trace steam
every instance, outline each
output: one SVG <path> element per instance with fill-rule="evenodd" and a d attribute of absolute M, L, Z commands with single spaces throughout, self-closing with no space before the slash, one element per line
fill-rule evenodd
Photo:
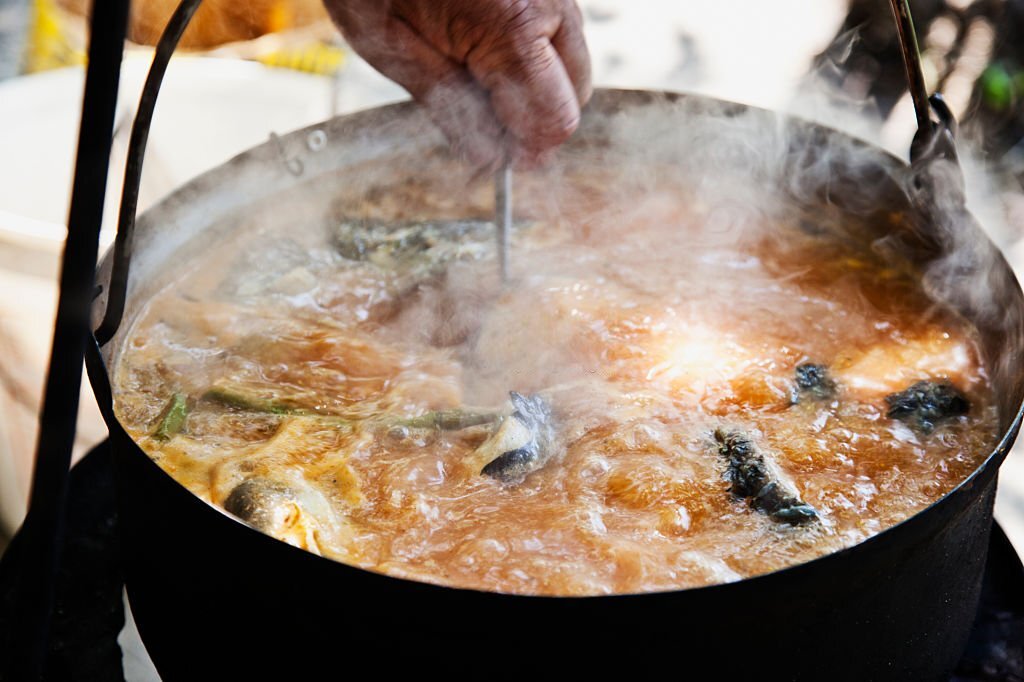
<path fill-rule="evenodd" d="M 882 159 L 874 140 L 861 144 L 800 125 L 792 126 L 772 113 L 689 98 L 678 100 L 656 97 L 640 106 L 628 106 L 581 130 L 581 138 L 596 137 L 602 144 L 570 143 L 541 175 L 545 188 L 527 199 L 556 212 L 545 220 L 573 222 L 573 209 L 560 194 L 572 195 L 571 180 L 581 167 L 616 169 L 601 190 L 602 216 L 589 218 L 589 240 L 570 254 L 557 250 L 513 254 L 520 292 L 540 285 L 555 289 L 571 280 L 586 287 L 620 273 L 630 281 L 617 283 L 642 294 L 659 286 L 644 281 L 642 259 L 658 277 L 677 277 L 690 285 L 686 295 L 677 294 L 671 303 L 681 309 L 679 326 L 693 325 L 685 311 L 689 300 L 707 296 L 726 301 L 720 281 L 701 282 L 693 276 L 696 252 L 714 260 L 717 253 L 773 237 L 772 230 L 793 220 L 794 210 L 811 211 L 818 221 L 855 239 L 871 242 L 877 252 L 909 257 L 920 265 L 925 289 L 939 307 L 960 310 L 987 335 L 1016 335 L 1019 322 L 1004 306 L 1013 288 L 999 256 L 970 212 L 961 168 L 945 160 L 915 169 Z M 450 310 L 461 301 L 474 301 L 472 313 L 455 316 L 458 330 L 449 334 L 448 320 L 435 320 L 442 336 L 468 338 L 472 348 L 467 390 L 472 399 L 491 403 L 509 389 L 528 390 L 554 385 L 582 386 L 600 380 L 605 369 L 600 358 L 593 357 L 571 321 L 574 316 L 593 324 L 585 312 L 554 300 L 542 291 L 496 313 L 495 302 L 517 300 L 517 295 L 482 286 L 478 271 L 451 278 L 425 295 L 443 297 L 448 303 L 423 302 L 429 310 Z M 794 103 L 794 110 L 864 139 L 880 128 L 869 103 L 831 99 L 824 89 L 809 88 Z M 666 205 L 665 184 L 676 186 L 700 227 L 681 225 L 676 234 L 664 229 L 622 228 L 660 220 L 680 220 Z M 987 184 L 975 176 L 967 186 L 976 193 L 973 200 L 985 204 Z M 619 264 L 601 264 L 602 250 L 617 239 L 622 243 L 612 251 Z M 726 365 L 712 350 L 695 364 Z M 969 170 L 976 171 L 969 149 L 960 149 Z M 518 207 L 529 219 L 530 203 Z M 417 323 L 426 327 L 421 308 Z M 731 261 L 726 268 L 743 267 Z"/>
<path fill-rule="evenodd" d="M 598 95 L 579 132 L 544 169 L 517 174 L 515 206 L 521 234 L 513 243 L 513 286 L 503 290 L 491 261 L 455 262 L 444 277 L 423 281 L 407 294 L 383 328 L 398 341 L 435 347 L 464 366 L 464 399 L 469 404 L 500 404 L 509 390 L 529 392 L 561 385 L 578 396 L 608 380 L 609 362 L 586 336 L 605 323 L 584 305 L 588 296 L 605 296 L 626 322 L 656 330 L 639 344 L 665 349 L 665 358 L 652 357 L 639 376 L 671 380 L 706 366 L 722 377 L 737 364 L 720 355 L 739 352 L 741 342 L 689 343 L 683 331 L 697 329 L 700 315 L 717 316 L 754 287 L 767 292 L 765 305 L 788 309 L 777 293 L 781 276 L 749 276 L 757 266 L 736 255 L 758 242 L 789 239 L 783 228 L 802 218 L 837 235 L 872 244 L 876 251 L 887 255 L 917 250 L 925 284 L 936 305 L 964 310 L 986 333 L 1015 334 L 1019 321 L 1006 315 L 1004 302 L 1012 285 L 1002 270 L 1000 256 L 982 236 L 966 206 L 990 204 L 992 187 L 963 143 L 959 151 L 969 175 L 965 195 L 959 170 L 945 162 L 914 170 L 881 156 L 883 126 L 871 103 L 839 95 L 826 84 L 856 38 L 851 33 L 792 101 L 789 113 L 864 140 L 864 144 L 762 110 L 691 97 Z M 311 254 L 311 277 L 297 277 L 289 265 L 289 282 L 317 282 L 337 266 L 334 229 L 341 219 L 366 216 L 383 221 L 489 219 L 493 213 L 491 186 L 468 165 L 450 159 L 475 154 L 464 148 L 449 151 L 422 111 L 399 120 L 383 117 L 382 132 L 361 139 L 351 168 L 302 188 L 284 205 L 274 198 L 255 223 L 267 241 L 283 236 Z M 321 279 L 318 289 L 292 297 L 296 305 L 319 308 L 329 316 L 351 314 L 336 302 L 366 293 L 353 279 L 332 283 Z M 480 118 L 478 100 L 441 85 L 431 94 L 448 125 L 465 128 Z M 659 315 L 630 317 L 630 305 L 639 308 L 662 295 Z M 364 301 L 352 321 L 373 319 L 371 305 Z M 462 138 L 492 139 L 493 131 L 482 129 Z M 317 232 L 294 226 L 324 224 L 327 240 Z M 900 158 L 905 148 L 890 142 L 886 146 Z M 719 329 L 713 325 L 701 333 L 715 339 Z M 740 284 L 727 283 L 731 273 L 741 273 Z M 325 207 L 324 189 L 336 197 Z"/>
<path fill-rule="evenodd" d="M 985 237 L 1005 248 L 1019 237 L 1010 227 L 1006 218 L 1004 197 L 998 188 L 997 171 L 985 162 L 980 142 L 961 129 L 956 136 L 957 162 L 941 160 L 898 174 L 895 179 L 911 205 L 924 219 L 915 227 L 937 250 L 923 272 L 925 287 L 936 301 L 969 313 L 975 323 L 1004 333 L 1018 323 L 1006 314 L 1005 303 L 1014 286 L 1004 275 L 1001 255 Z M 857 31 L 850 31 L 835 39 L 790 105 L 789 112 L 842 131 L 905 159 L 914 133 L 914 116 L 908 95 L 897 105 L 888 121 L 883 121 L 873 100 L 849 94 L 858 89 L 845 82 L 844 66 L 859 38 Z M 886 249 L 891 236 L 879 238 L 879 249 Z M 844 89 L 837 88 L 836 83 L 844 83 Z"/>

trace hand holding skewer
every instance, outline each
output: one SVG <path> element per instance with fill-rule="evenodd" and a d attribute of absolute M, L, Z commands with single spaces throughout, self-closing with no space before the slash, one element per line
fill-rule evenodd
<path fill-rule="evenodd" d="M 574 132 L 580 121 L 581 109 L 592 96 L 590 59 L 583 33 L 581 11 L 572 0 L 324 0 L 327 10 L 353 48 L 383 74 L 399 83 L 426 107 L 435 123 L 445 132 L 455 148 L 473 164 L 493 170 L 499 167 L 509 152 L 514 166 L 536 164 Z"/>

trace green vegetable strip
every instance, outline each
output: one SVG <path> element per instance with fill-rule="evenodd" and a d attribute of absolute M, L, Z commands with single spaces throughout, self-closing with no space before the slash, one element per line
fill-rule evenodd
<path fill-rule="evenodd" d="M 203 399 L 244 410 L 283 416 L 300 416 L 339 421 L 348 424 L 350 420 L 304 408 L 296 407 L 288 403 L 273 399 L 261 397 L 236 386 L 222 384 L 213 386 L 203 395 Z M 402 426 L 418 429 L 437 429 L 447 431 L 456 431 L 479 425 L 493 424 L 502 418 L 502 414 L 494 411 L 484 411 L 456 408 L 431 412 L 407 419 L 394 419 L 386 418 L 377 422 L 386 426 Z"/>
<path fill-rule="evenodd" d="M 161 415 L 156 427 L 151 434 L 154 439 L 163 442 L 168 441 L 181 431 L 185 424 L 188 414 L 188 409 L 186 395 L 179 393 L 175 393 L 168 402 Z"/>
<path fill-rule="evenodd" d="M 307 416 L 320 416 L 317 412 L 302 408 L 297 408 L 272 399 L 263 398 L 246 392 L 234 387 L 214 386 L 203 395 L 203 399 L 219 403 L 231 407 L 247 410 L 278 415 Z"/>
<path fill-rule="evenodd" d="M 436 429 L 448 431 L 456 431 L 475 426 L 493 423 L 500 420 L 502 415 L 496 412 L 477 412 L 456 408 L 447 410 L 431 412 L 412 418 L 398 421 L 398 425 L 414 428 Z"/>
<path fill-rule="evenodd" d="M 243 389 L 233 386 L 218 385 L 211 388 L 203 395 L 203 399 L 219 403 L 226 406 L 248 411 L 275 415 L 285 417 L 302 417 L 315 419 L 324 423 L 342 427 L 348 427 L 353 426 L 351 420 L 336 415 L 326 414 L 305 408 L 296 407 L 273 399 L 264 398 L 250 393 Z"/>

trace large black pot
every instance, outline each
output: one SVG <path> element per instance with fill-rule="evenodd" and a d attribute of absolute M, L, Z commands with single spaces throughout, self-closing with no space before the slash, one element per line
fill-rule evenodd
<path fill-rule="evenodd" d="M 998 469 L 1020 428 L 1024 380 L 1019 364 L 1024 345 L 1024 297 L 1007 263 L 973 222 L 958 213 L 955 228 L 978 243 L 981 256 L 962 268 L 963 286 L 974 286 L 981 275 L 998 290 L 1000 314 L 993 316 L 975 297 L 948 295 L 979 328 L 987 367 L 999 400 L 1001 441 L 972 476 L 930 508 L 852 548 L 782 571 L 730 584 L 665 593 L 577 598 L 525 597 L 456 589 L 389 577 L 324 559 L 269 538 L 192 495 L 155 465 L 126 435 L 111 409 L 110 379 L 127 329 L 145 301 L 176 274 L 174 265 L 197 254 L 223 231 L 233 229 L 250 205 L 256 188 L 270 198 L 329 184 L 338 169 L 387 159 L 413 173 L 416 157 L 443 147 L 422 114 L 407 104 L 335 119 L 253 149 L 182 189 L 140 218 L 135 238 L 124 322 L 111 342 L 89 348 L 90 377 L 111 432 L 115 452 L 128 592 L 140 633 L 159 670 L 169 680 L 264 679 L 273 672 L 295 679 L 343 678 L 368 669 L 376 675 L 437 674 L 460 678 L 609 678 L 613 675 L 685 679 L 940 680 L 949 675 L 964 648 L 977 606 L 988 541 Z M 666 125 L 682 129 L 696 117 L 757 121 L 791 172 L 826 163 L 829 171 L 814 192 L 788 199 L 864 218 L 901 213 L 909 229 L 892 237 L 927 261 L 940 254 L 944 241 L 928 231 L 950 228 L 932 207 L 904 191 L 918 172 L 889 155 L 835 131 L 773 113 L 698 97 L 622 91 L 599 91 L 567 153 L 595 146 L 614 147 L 616 122 L 658 109 Z M 108 253 L 99 280 L 106 281 L 112 261 Z M 98 320 L 107 302 L 101 295 L 94 312 Z"/>

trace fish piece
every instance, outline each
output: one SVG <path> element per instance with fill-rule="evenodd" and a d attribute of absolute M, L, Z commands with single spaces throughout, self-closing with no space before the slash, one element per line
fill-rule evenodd
<path fill-rule="evenodd" d="M 170 440 L 182 430 L 186 422 L 188 414 L 188 407 L 186 395 L 176 392 L 170 399 L 158 419 L 157 424 L 151 433 L 152 438 L 160 442 L 166 442 Z"/>
<path fill-rule="evenodd" d="M 476 449 L 473 457 L 475 462 L 482 463 L 481 473 L 507 483 L 519 482 L 529 474 L 543 467 L 551 457 L 553 449 L 553 435 L 550 408 L 544 399 L 536 395 L 527 397 L 511 391 L 510 398 L 514 412 L 502 421 L 495 433 Z"/>
<path fill-rule="evenodd" d="M 423 287 L 445 281 L 453 266 L 461 262 L 472 262 L 495 256 L 494 223 L 477 220 L 438 220 L 422 222 L 384 222 L 368 219 L 342 220 L 335 230 L 334 243 L 338 251 L 353 267 L 371 268 L 378 277 L 383 276 L 383 286 L 389 302 L 381 308 L 388 317 L 395 317 L 415 304 Z M 444 298 L 438 299 L 436 293 L 426 299 L 444 305 Z M 453 330 L 450 319 L 441 328 L 445 333 Z M 438 338 L 439 345 L 452 345 L 452 341 Z"/>
<path fill-rule="evenodd" d="M 950 381 L 918 381 L 903 392 L 891 394 L 885 398 L 889 408 L 887 416 L 892 419 L 896 419 L 914 424 L 927 434 L 933 431 L 937 423 L 966 414 L 970 408 L 969 401 Z"/>
<path fill-rule="evenodd" d="M 286 483 L 274 478 L 258 475 L 247 478 L 233 488 L 223 504 L 224 509 L 238 517 L 261 532 L 298 547 L 321 554 L 320 536 L 326 529 L 327 537 L 340 532 L 347 534 L 350 530 L 347 523 L 336 518 L 327 499 L 317 490 L 303 481 L 295 480 Z"/>
<path fill-rule="evenodd" d="M 299 520 L 302 510 L 298 503 L 296 490 L 283 484 L 263 478 L 250 478 L 237 485 L 224 502 L 225 509 L 257 529 L 276 537 L 286 534 Z"/>
<path fill-rule="evenodd" d="M 807 398 L 813 400 L 828 400 L 836 396 L 837 384 L 831 377 L 827 366 L 823 364 L 808 363 L 799 364 L 795 369 L 796 393 L 793 400 L 798 403 L 801 398 Z"/>
<path fill-rule="evenodd" d="M 718 429 L 713 433 L 718 445 L 719 454 L 728 460 L 726 478 L 730 481 L 732 494 L 748 499 L 752 507 L 775 520 L 792 525 L 802 525 L 818 520 L 818 513 L 814 508 L 801 500 L 795 490 L 786 484 L 749 437 L 739 432 Z"/>
<path fill-rule="evenodd" d="M 494 228 L 492 221 L 466 220 L 411 222 L 382 222 L 369 219 L 344 219 L 335 230 L 334 243 L 340 254 L 348 260 L 371 263 L 384 269 L 395 270 L 419 270 L 425 274 L 454 260 L 480 258 L 493 250 L 492 239 Z"/>

